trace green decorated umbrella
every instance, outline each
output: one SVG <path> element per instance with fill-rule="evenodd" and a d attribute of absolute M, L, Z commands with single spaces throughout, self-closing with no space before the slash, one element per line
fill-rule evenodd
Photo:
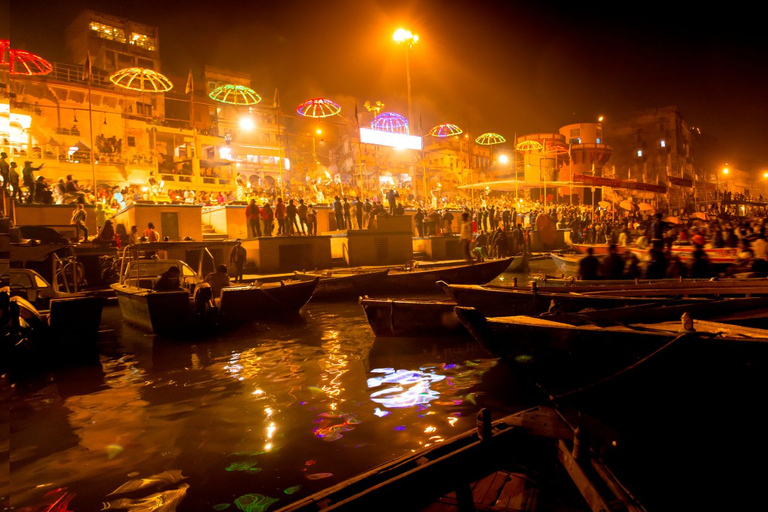
<path fill-rule="evenodd" d="M 253 105 L 259 103 L 262 98 L 253 90 L 245 86 L 239 85 L 228 84 L 218 87 L 209 94 L 210 98 L 216 101 L 236 105 Z"/>

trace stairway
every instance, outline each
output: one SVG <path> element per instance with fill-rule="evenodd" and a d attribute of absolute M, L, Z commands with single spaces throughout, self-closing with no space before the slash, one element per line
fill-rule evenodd
<path fill-rule="evenodd" d="M 202 235 L 203 241 L 214 241 L 227 240 L 229 235 L 225 234 L 217 233 L 215 229 L 212 225 L 206 224 L 202 224 Z"/>

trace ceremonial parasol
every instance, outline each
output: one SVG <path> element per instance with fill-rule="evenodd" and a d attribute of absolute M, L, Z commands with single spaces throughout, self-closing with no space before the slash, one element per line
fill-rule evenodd
<path fill-rule="evenodd" d="M 407 119 L 402 115 L 392 112 L 384 112 L 376 116 L 371 123 L 371 128 L 375 130 L 385 131 L 394 133 L 409 134 L 409 127 Z"/>
<path fill-rule="evenodd" d="M 696 212 L 692 214 L 692 217 L 702 220 L 709 220 L 709 215 L 704 212 Z"/>
<path fill-rule="evenodd" d="M 653 205 L 646 203 L 639 203 L 639 205 L 638 206 L 641 211 L 645 211 L 648 212 L 656 209 L 655 208 Z"/>
<path fill-rule="evenodd" d="M 226 84 L 214 89 L 209 95 L 210 98 L 218 102 L 236 105 L 253 105 L 259 103 L 262 98 L 253 90 L 246 86 L 230 84 Z"/>
<path fill-rule="evenodd" d="M 443 123 L 432 128 L 429 133 L 430 135 L 438 137 L 448 137 L 458 135 L 464 132 L 463 130 L 457 126 L 453 124 L 447 123 Z"/>
<path fill-rule="evenodd" d="M 624 200 L 619 203 L 619 207 L 626 210 L 633 211 L 636 207 L 636 206 L 632 201 L 628 200 Z"/>
<path fill-rule="evenodd" d="M 499 134 L 490 132 L 481 135 L 475 139 L 475 142 L 481 145 L 487 145 L 487 146 L 499 144 L 506 142 L 505 138 Z"/>
<path fill-rule="evenodd" d="M 133 67 L 121 69 L 110 75 L 109 79 L 114 84 L 127 89 L 143 92 L 165 92 L 172 89 L 173 85 L 167 77 L 151 69 Z"/>
<path fill-rule="evenodd" d="M 669 216 L 671 217 L 664 218 L 665 222 L 672 224 L 680 224 L 680 220 L 679 217 L 673 216 Z"/>
<path fill-rule="evenodd" d="M 612 204 L 608 201 L 599 201 L 598 204 L 601 207 L 607 210 L 611 210 Z"/>
<path fill-rule="evenodd" d="M 329 117 L 337 114 L 341 111 L 341 107 L 330 99 L 322 98 L 316 98 L 305 101 L 297 107 L 297 112 L 301 115 L 307 117 L 318 118 Z"/>
<path fill-rule="evenodd" d="M 514 148 L 519 151 L 525 151 L 540 150 L 543 148 L 542 144 L 536 141 L 530 140 L 526 140 L 519 143 Z"/>

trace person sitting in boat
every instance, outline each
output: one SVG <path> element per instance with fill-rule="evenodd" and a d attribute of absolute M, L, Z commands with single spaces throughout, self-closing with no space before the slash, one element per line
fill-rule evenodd
<path fill-rule="evenodd" d="M 693 278 L 708 278 L 712 277 L 712 271 L 709 259 L 702 245 L 696 244 L 695 249 L 692 254 L 692 259 L 690 277 Z"/>
<path fill-rule="evenodd" d="M 183 288 L 181 284 L 180 273 L 180 269 L 176 266 L 170 266 L 167 270 L 158 276 L 153 283 L 153 291 L 169 291 L 182 290 Z"/>
<path fill-rule="evenodd" d="M 114 227 L 111 220 L 107 219 L 104 223 L 93 242 L 96 243 L 107 244 L 111 244 L 115 243 L 116 235 Z"/>
<path fill-rule="evenodd" d="M 579 261 L 579 278 L 582 280 L 594 280 L 599 279 L 598 270 L 600 263 L 597 257 L 594 256 L 594 250 L 592 247 L 588 247 L 586 256 Z"/>
<path fill-rule="evenodd" d="M 223 288 L 230 285 L 230 278 L 229 278 L 227 265 L 223 264 L 220 264 L 215 272 L 212 272 L 205 276 L 204 282 L 209 284 L 211 288 L 214 301 L 220 299 Z"/>
<path fill-rule="evenodd" d="M 608 250 L 608 254 L 604 259 L 602 263 L 602 275 L 604 279 L 622 279 L 624 276 L 625 261 L 619 253 L 616 244 L 611 244 Z"/>

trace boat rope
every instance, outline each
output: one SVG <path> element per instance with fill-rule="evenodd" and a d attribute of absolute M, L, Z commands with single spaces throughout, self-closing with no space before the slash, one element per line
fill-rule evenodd
<path fill-rule="evenodd" d="M 636 368 L 671 346 L 678 341 L 692 334 L 700 334 L 693 331 L 689 332 L 683 332 L 659 348 L 632 364 L 618 371 L 611 375 L 605 377 L 576 389 L 572 390 L 556 395 L 549 397 L 553 400 L 580 393 L 591 388 L 605 383 Z"/>

